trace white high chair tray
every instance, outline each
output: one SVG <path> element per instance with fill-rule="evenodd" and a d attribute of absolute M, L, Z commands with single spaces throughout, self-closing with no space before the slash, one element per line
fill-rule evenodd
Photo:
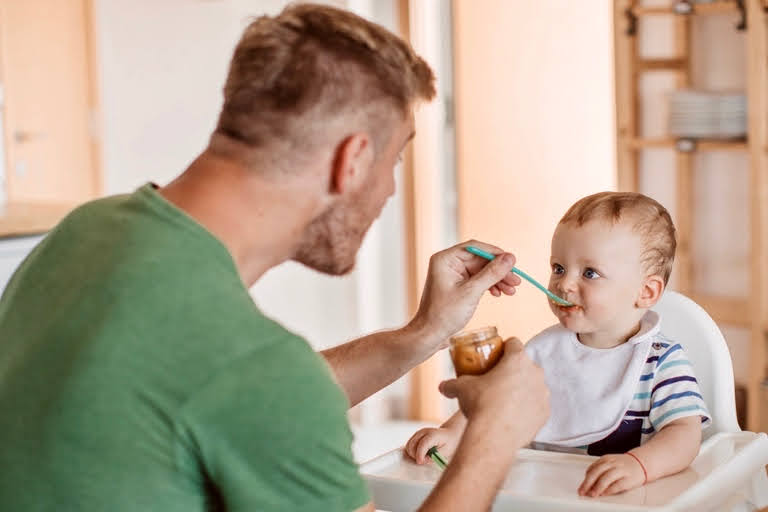
<path fill-rule="evenodd" d="M 715 434 L 703 443 L 699 454 L 690 467 L 682 472 L 619 495 L 597 498 L 583 498 L 578 496 L 577 489 L 583 478 L 586 468 L 597 458 L 592 456 L 522 449 L 495 501 L 493 511 L 537 511 L 541 510 L 598 511 L 628 512 L 633 511 L 651 511 L 662 512 L 701 510 L 724 510 L 727 504 L 746 503 L 763 506 L 766 494 L 765 466 L 768 461 L 768 438 L 765 433 L 740 432 Z M 441 471 L 432 463 L 420 466 L 405 457 L 401 448 L 380 456 L 362 465 L 361 472 L 366 480 L 377 508 L 393 512 L 413 511 L 423 502 L 440 476 Z"/>

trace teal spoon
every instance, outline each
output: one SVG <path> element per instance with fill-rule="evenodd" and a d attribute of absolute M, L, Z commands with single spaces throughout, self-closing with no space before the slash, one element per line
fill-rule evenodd
<path fill-rule="evenodd" d="M 565 306 L 573 306 L 574 304 L 566 300 L 561 298 L 554 294 L 529 275 L 515 267 L 510 271 L 518 275 L 532 284 L 547 295 L 555 303 Z M 464 248 L 469 252 L 490 261 L 491 260 L 495 259 L 495 255 L 489 253 L 473 246 L 468 246 Z"/>

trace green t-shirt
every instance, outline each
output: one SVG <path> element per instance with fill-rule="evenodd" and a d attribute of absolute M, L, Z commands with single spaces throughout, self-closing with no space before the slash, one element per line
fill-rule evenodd
<path fill-rule="evenodd" d="M 228 251 L 212 235 L 146 185 L 130 195 L 117 196 L 89 203 L 75 210 L 46 237 L 19 268 L 0 299 L 0 511 L 192 511 L 209 510 L 260 511 L 264 510 L 311 511 L 354 510 L 370 500 L 351 454 L 352 436 L 346 418 L 348 403 L 323 360 L 306 342 L 260 314 L 240 279 Z"/>

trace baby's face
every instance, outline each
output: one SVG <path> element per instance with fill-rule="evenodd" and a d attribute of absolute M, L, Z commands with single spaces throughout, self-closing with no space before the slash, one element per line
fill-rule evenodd
<path fill-rule="evenodd" d="M 592 220 L 579 227 L 575 223 L 559 224 L 552 239 L 550 291 L 577 305 L 567 308 L 550 303 L 550 307 L 563 326 L 578 333 L 590 333 L 617 329 L 638 315 L 636 304 L 642 290 L 645 274 L 640 259 L 643 249 L 641 236 L 633 232 L 629 223 Z"/>

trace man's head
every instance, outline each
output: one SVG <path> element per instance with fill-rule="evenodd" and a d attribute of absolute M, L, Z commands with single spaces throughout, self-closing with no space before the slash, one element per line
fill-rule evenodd
<path fill-rule="evenodd" d="M 288 7 L 275 17 L 263 16 L 255 20 L 245 31 L 235 50 L 224 90 L 224 105 L 208 150 L 218 156 L 237 161 L 272 180 L 304 178 L 296 175 L 307 172 L 320 177 L 321 210 L 307 228 L 303 241 L 297 249 L 294 259 L 324 272 L 336 274 L 347 272 L 354 264 L 354 257 L 365 233 L 394 189 L 393 170 L 403 146 L 413 136 L 413 108 L 417 102 L 431 99 L 435 93 L 433 73 L 427 64 L 402 40 L 382 27 L 344 10 L 314 4 L 299 4 Z M 296 202 L 310 198 L 296 197 Z"/>
<path fill-rule="evenodd" d="M 620 331 L 622 324 L 637 322 L 644 312 L 658 301 L 670 277 L 676 249 L 675 229 L 670 216 L 666 209 L 653 199 L 638 193 L 602 192 L 581 199 L 568 210 L 556 228 L 552 244 L 550 289 L 579 306 L 573 308 L 551 307 L 563 325 L 578 332 L 612 329 Z"/>

